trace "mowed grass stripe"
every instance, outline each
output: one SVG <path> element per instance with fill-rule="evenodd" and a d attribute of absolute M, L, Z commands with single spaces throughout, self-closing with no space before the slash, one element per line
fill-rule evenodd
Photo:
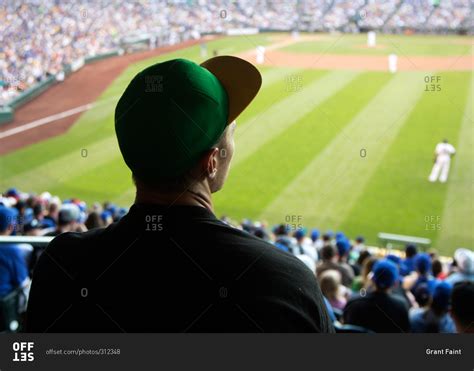
<path fill-rule="evenodd" d="M 457 183 L 463 182 L 463 187 L 468 187 L 465 179 L 456 178 L 456 174 L 451 174 L 448 184 L 431 183 L 427 180 L 433 164 L 433 152 L 436 144 L 446 136 L 455 146 L 461 125 L 469 78 L 469 73 L 452 72 L 454 73 L 441 73 L 441 91 L 433 92 L 423 92 L 422 97 L 408 118 L 405 124 L 383 158 L 381 163 L 342 224 L 341 228 L 351 234 L 365 233 L 370 242 L 376 242 L 377 232 L 387 232 L 431 238 L 435 244 L 438 231 L 437 223 L 443 228 L 443 220 L 439 219 L 446 197 L 447 185 L 452 182 Z M 453 106 L 452 102 L 459 102 L 460 110 Z M 420 77 L 417 83 L 423 87 L 425 84 Z M 449 246 L 442 246 L 444 253 L 448 251 Z M 457 156 L 462 158 L 467 154 L 459 152 Z M 468 194 L 462 193 L 459 197 L 463 198 Z M 454 162 L 459 160 L 455 157 Z M 469 233 L 466 229 L 465 235 Z"/>
<path fill-rule="evenodd" d="M 223 192 L 216 194 L 215 201 L 217 214 L 227 214 L 237 218 L 250 217 L 257 217 L 260 213 L 305 167 L 317 154 L 321 152 L 326 144 L 331 141 L 358 112 L 363 109 L 373 96 L 390 79 L 390 75 L 383 73 L 365 73 L 358 76 L 335 94 L 317 106 L 309 113 L 259 149 L 244 161 L 236 166 L 232 166 L 231 172 Z M 343 104 L 345 109 L 340 109 Z"/>
<path fill-rule="evenodd" d="M 52 186 L 49 190 L 52 194 L 56 194 L 63 198 L 74 196 L 86 201 L 88 203 L 99 201 L 100 202 L 112 199 L 122 194 L 133 185 L 132 181 L 131 174 L 122 159 L 118 158 L 108 161 L 78 176 L 69 178 L 68 180 L 63 182 L 56 187 Z"/>
<path fill-rule="evenodd" d="M 82 115 L 77 125 L 72 127 L 67 133 L 46 140 L 0 157 L 1 181 L 2 186 L 13 178 L 17 178 L 21 176 L 32 179 L 37 175 L 39 177 L 43 175 L 37 169 L 51 162 L 57 163 L 61 162 L 61 158 L 70 156 L 75 157 L 79 156 L 82 149 L 87 149 L 94 145 L 94 143 L 110 138 L 113 134 L 113 107 L 114 103 L 107 103 L 93 108 Z M 70 167 L 75 164 L 65 161 L 57 170 L 59 174 L 66 166 Z M 35 183 L 31 183 L 29 188 L 35 186 Z"/>
<path fill-rule="evenodd" d="M 308 81 L 322 75 L 322 73 L 316 73 L 295 68 L 291 68 L 260 68 L 260 72 L 262 75 L 262 85 L 261 89 L 254 100 L 250 105 L 237 119 L 239 128 L 242 128 L 246 125 L 252 122 L 252 118 L 267 110 L 274 104 L 288 96 L 288 82 L 290 78 L 297 77 L 305 78 Z"/>
<path fill-rule="evenodd" d="M 302 86 L 295 91 L 289 93 L 286 98 L 271 106 L 267 110 L 252 118 L 252 121 L 240 130 L 238 128 L 235 135 L 235 139 L 236 143 L 239 148 L 233 161 L 235 165 L 246 159 L 260 147 L 267 143 L 272 139 L 282 133 L 300 119 L 309 113 L 319 104 L 343 88 L 359 74 L 359 72 L 353 71 L 334 71 L 326 73 L 314 81 L 307 83 L 302 77 Z"/>
<path fill-rule="evenodd" d="M 367 182 L 379 164 L 390 144 L 403 124 L 409 112 L 422 94 L 423 73 L 399 73 L 392 78 L 377 94 L 325 148 L 285 189 L 262 213 L 260 217 L 272 221 L 283 221 L 287 215 L 300 215 L 305 225 L 323 228 L 337 228 L 344 219 L 363 190 Z"/>
<path fill-rule="evenodd" d="M 71 153 L 66 154 L 58 158 L 52 157 L 51 161 L 49 161 L 25 173 L 21 173 L 2 180 L 3 186 L 13 186 L 23 189 L 27 189 L 38 192 L 49 190 L 52 186 L 56 188 L 71 178 L 93 171 L 98 167 L 114 158 L 119 159 L 120 155 L 116 139 L 115 137 L 109 137 L 86 146 L 83 150 L 77 150 Z"/>
<path fill-rule="evenodd" d="M 474 94 L 474 85 L 473 74 L 471 74 L 469 93 L 467 97 L 464 114 L 457 142 L 457 153 L 453 161 L 448 182 L 448 186 L 446 199 L 440 222 L 440 230 L 436 245 L 440 249 L 451 251 L 458 247 L 463 247 L 472 248 L 474 245 L 474 203 L 473 199 L 474 191 L 474 118 L 474 110 L 473 106 Z"/>

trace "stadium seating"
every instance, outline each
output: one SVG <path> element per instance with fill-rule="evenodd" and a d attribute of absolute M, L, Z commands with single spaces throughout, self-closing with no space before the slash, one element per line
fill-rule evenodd
<path fill-rule="evenodd" d="M 403 251 L 397 251 L 365 245 L 365 239 L 359 235 L 353 242 L 342 232 L 333 233 L 329 231 L 322 235 L 315 229 L 309 234 L 305 228 L 293 229 L 283 223 L 270 229 L 263 223 L 246 219 L 239 223 L 223 217 L 222 222 L 266 240 L 277 248 L 294 255 L 311 269 L 321 284 L 321 289 L 327 300 L 327 304 L 335 321 L 336 333 L 368 333 L 373 332 L 366 328 L 343 322 L 346 317 L 345 306 L 353 298 L 363 298 L 375 289 L 371 273 L 377 261 L 384 260 L 395 264 L 401 280 L 393 287 L 393 295 L 406 302 L 407 306 L 411 307 L 410 312 L 419 316 L 420 309 L 427 310 L 426 306 L 434 296 L 434 287 L 440 283 L 450 286 L 457 282 L 473 280 L 474 253 L 467 249 L 457 249 L 455 255 L 455 265 L 452 258 L 440 257 L 433 251 L 426 253 L 418 253 L 415 245 L 409 245 L 410 251 L 406 259 Z M 31 277 L 37 260 L 53 237 L 42 234 L 55 229 L 51 227 L 51 223 L 57 223 L 64 210 L 69 216 L 75 215 L 75 219 L 68 225 L 69 231 L 87 231 L 86 223 L 90 228 L 102 228 L 126 215 L 127 210 L 107 202 L 100 206 L 97 202 L 88 208 L 86 203 L 75 198 L 63 201 L 47 192 L 38 196 L 10 189 L 0 199 L 0 204 L 9 207 L 19 206 L 24 214 L 17 219 L 15 236 L 0 236 L 0 245 L 5 244 L 16 245 L 24 258 Z M 27 299 L 24 294 L 26 286 L 17 288 L 0 300 L 0 327 L 3 332 L 15 332 L 21 327 L 22 309 Z M 448 312 L 443 313 L 450 327 L 440 327 L 440 331 L 447 328 L 452 333 L 454 326 Z M 50 203 L 56 203 L 59 211 L 56 217 L 48 214 Z M 402 242 L 413 242 L 413 238 L 381 235 L 386 239 L 394 238 Z M 340 272 L 346 272 L 351 271 L 349 278 L 350 282 L 342 282 Z M 88 224 L 89 216 L 96 213 L 95 224 Z M 32 209 L 43 210 L 43 214 L 32 214 Z M 320 269 L 327 274 L 318 274 Z M 38 208 L 38 203 L 45 207 Z"/>
<path fill-rule="evenodd" d="M 192 2 L 155 2 L 151 3 L 116 1 L 105 4 L 88 0 L 80 3 L 70 0 L 60 1 L 43 1 L 40 8 L 33 1 L 13 0 L 5 3 L 0 10 L 0 107 L 12 101 L 19 93 L 34 85 L 56 76 L 62 80 L 64 65 L 70 66 L 82 59 L 123 49 L 128 40 L 148 40 L 150 48 L 174 44 L 186 40 L 199 38 L 203 35 L 224 33 L 230 29 L 247 28 L 251 27 L 266 30 L 334 31 L 353 32 L 365 31 L 369 29 L 380 29 L 386 32 L 401 32 L 408 29 L 426 32 L 473 32 L 470 17 L 472 5 L 466 0 L 444 0 L 438 7 L 430 0 L 351 1 L 341 0 L 328 2 L 322 1 L 264 1 L 256 3 L 250 0 L 199 1 L 199 7 Z"/>

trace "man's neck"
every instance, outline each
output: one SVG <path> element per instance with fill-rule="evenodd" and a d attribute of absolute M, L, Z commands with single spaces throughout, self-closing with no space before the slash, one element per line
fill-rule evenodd
<path fill-rule="evenodd" d="M 135 200 L 135 204 L 153 204 L 169 206 L 178 205 L 193 206 L 204 207 L 213 213 L 213 206 L 211 196 L 206 192 L 196 192 L 192 190 L 187 190 L 180 192 L 165 192 L 167 193 L 152 192 L 145 190 L 137 189 Z"/>

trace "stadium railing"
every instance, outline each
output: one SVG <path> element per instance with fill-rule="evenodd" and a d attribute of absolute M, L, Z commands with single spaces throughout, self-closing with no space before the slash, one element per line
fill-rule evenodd
<path fill-rule="evenodd" d="M 0 236 L 0 244 L 29 244 L 35 247 L 46 247 L 47 245 L 54 237 L 42 236 Z"/>
<path fill-rule="evenodd" d="M 407 244 L 411 243 L 419 246 L 426 247 L 431 246 L 431 239 L 413 236 L 402 235 L 380 232 L 378 234 L 378 238 L 381 242 L 381 244 L 389 248 L 390 243 L 403 244 Z"/>

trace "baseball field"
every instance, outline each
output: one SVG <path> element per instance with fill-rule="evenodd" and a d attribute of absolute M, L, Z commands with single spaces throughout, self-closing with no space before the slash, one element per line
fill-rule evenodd
<path fill-rule="evenodd" d="M 248 218 L 267 221 L 271 224 L 282 222 L 302 224 L 309 228 L 342 230 L 352 237 L 362 233 L 369 243 L 376 243 L 377 232 L 386 232 L 430 238 L 437 249 L 446 254 L 461 246 L 474 247 L 473 187 L 474 183 L 473 38 L 458 36 L 377 36 L 377 47 L 367 48 L 365 35 L 302 35 L 297 39 L 280 33 L 213 39 L 207 42 L 208 53 L 239 55 L 255 62 L 255 49 L 259 44 L 266 47 L 265 63 L 259 66 L 263 77 L 263 87 L 253 104 L 237 119 L 236 150 L 226 187 L 214 197 L 217 216 L 226 215 L 233 219 Z M 122 161 L 115 138 L 113 114 L 116 102 L 132 77 L 147 65 L 163 60 L 180 57 L 202 62 L 199 44 L 129 65 L 75 121 L 74 125 L 61 134 L 1 155 L 1 188 L 15 187 L 30 192 L 48 191 L 63 198 L 77 197 L 89 202 L 110 200 L 124 207 L 133 203 L 134 191 L 129 170 Z M 446 137 L 457 149 L 447 183 L 429 183 L 428 178 L 433 162 L 434 147 Z M 387 56 L 392 53 L 398 55 L 398 72 L 390 73 L 387 69 Z M 71 91 L 70 95 L 80 95 L 82 91 Z M 54 121 L 43 127 L 56 125 Z"/>

